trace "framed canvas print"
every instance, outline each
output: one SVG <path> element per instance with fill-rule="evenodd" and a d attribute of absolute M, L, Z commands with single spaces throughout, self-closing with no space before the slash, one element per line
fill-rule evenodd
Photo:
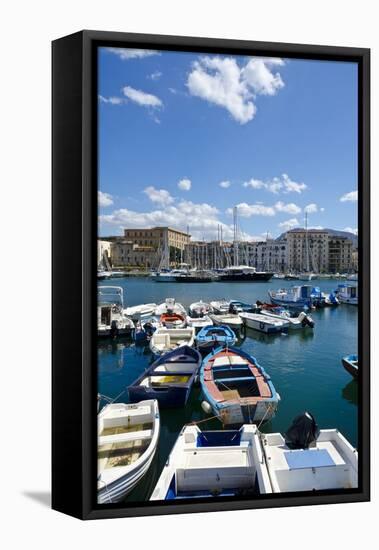
<path fill-rule="evenodd" d="M 53 41 L 53 508 L 83 519 L 364 501 L 369 499 L 370 460 L 369 449 L 369 302 L 369 49 L 85 31 Z"/>

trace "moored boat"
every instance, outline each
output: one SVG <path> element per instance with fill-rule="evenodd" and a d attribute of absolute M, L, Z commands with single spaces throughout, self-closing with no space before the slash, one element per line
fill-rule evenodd
<path fill-rule="evenodd" d="M 288 319 L 280 317 L 276 318 L 264 314 L 256 313 L 239 313 L 240 317 L 245 325 L 250 328 L 254 330 L 268 334 L 280 333 L 284 333 L 288 332 L 289 324 Z"/>
<path fill-rule="evenodd" d="M 200 301 L 192 303 L 189 307 L 189 312 L 192 318 L 193 317 L 204 317 L 202 316 L 207 315 L 212 312 L 213 312 L 213 310 L 212 306 L 208 303 L 204 302 L 201 300 Z"/>
<path fill-rule="evenodd" d="M 297 330 L 307 328 L 314 328 L 314 322 L 311 316 L 305 312 L 301 312 L 295 317 L 290 316 L 287 310 L 278 306 L 272 309 L 268 309 L 262 308 L 262 313 L 267 317 L 274 319 L 281 320 L 285 319 L 288 323 L 288 330 Z"/>
<path fill-rule="evenodd" d="M 168 328 L 184 328 L 186 325 L 186 319 L 185 315 L 177 313 L 163 313 L 160 317 L 160 323 L 164 326 Z"/>
<path fill-rule="evenodd" d="M 203 328 L 199 332 L 196 337 L 196 344 L 198 349 L 204 354 L 209 353 L 213 349 L 223 346 L 229 347 L 234 345 L 236 341 L 235 334 L 231 328 L 227 326 L 212 326 L 210 325 Z"/>
<path fill-rule="evenodd" d="M 206 497 L 238 497 L 270 492 L 271 486 L 267 471 L 261 468 L 257 472 L 257 464 L 263 461 L 263 456 L 258 431 L 255 425 L 245 425 L 239 430 L 202 431 L 196 426 L 185 426 L 180 433 L 160 476 L 150 500 L 170 500 Z"/>
<path fill-rule="evenodd" d="M 355 378 L 359 377 L 358 376 L 358 355 L 354 354 L 349 355 L 342 358 L 342 363 L 345 369 L 349 374 Z"/>
<path fill-rule="evenodd" d="M 141 375 L 128 387 L 129 399 L 133 402 L 137 402 L 143 399 L 157 399 L 161 407 L 177 407 L 185 405 L 189 396 L 190 391 L 201 363 L 201 356 L 198 351 L 186 345 L 184 345 L 171 352 L 165 354 L 158 359 Z"/>
<path fill-rule="evenodd" d="M 127 336 L 133 334 L 135 326 L 133 321 L 124 314 L 123 297 L 123 290 L 121 287 L 111 286 L 99 286 L 98 289 L 97 314 L 97 323 L 98 337 L 108 337 L 115 338 L 119 336 Z"/>
<path fill-rule="evenodd" d="M 219 277 L 219 281 L 224 282 L 268 282 L 273 276 L 274 272 L 258 272 L 254 267 L 241 265 L 239 266 L 233 266 L 226 268 L 220 273 Z"/>
<path fill-rule="evenodd" d="M 215 325 L 224 325 L 228 326 L 234 330 L 238 332 L 241 328 L 243 323 L 239 315 L 237 314 L 226 313 L 224 314 L 210 314 L 209 316 Z"/>
<path fill-rule="evenodd" d="M 192 346 L 194 344 L 195 330 L 193 327 L 179 328 L 169 329 L 165 327 L 159 327 L 152 335 L 149 346 L 153 354 L 157 356 L 166 353 L 184 345 Z"/>
<path fill-rule="evenodd" d="M 157 306 L 154 313 L 155 315 L 159 316 L 166 313 L 172 314 L 173 313 L 182 315 L 186 315 L 186 311 L 182 304 L 176 302 L 174 298 L 166 298 L 165 301 Z"/>
<path fill-rule="evenodd" d="M 230 312 L 229 311 L 229 303 L 228 301 L 223 299 L 224 300 L 211 301 L 209 305 L 213 308 L 213 312 L 217 314 L 226 313 Z"/>
<path fill-rule="evenodd" d="M 230 313 L 251 312 L 253 311 L 254 307 L 250 304 L 245 303 L 238 300 L 231 300 L 229 303 L 229 311 Z"/>
<path fill-rule="evenodd" d="M 154 316 L 152 316 L 143 319 L 137 322 L 134 334 L 134 339 L 137 344 L 144 344 L 149 342 L 155 330 L 161 326 L 159 319 Z"/>
<path fill-rule="evenodd" d="M 301 285 L 288 288 L 281 289 L 274 291 L 269 291 L 268 294 L 272 303 L 276 305 L 280 305 L 288 308 L 305 310 L 312 308 L 313 306 L 311 294 L 312 292 L 312 285 Z"/>
<path fill-rule="evenodd" d="M 142 304 L 126 308 L 124 311 L 125 315 L 126 315 L 134 321 L 138 321 L 145 318 L 150 317 L 154 314 L 156 307 L 157 309 L 157 304 L 153 303 L 149 303 L 147 304 Z"/>
<path fill-rule="evenodd" d="M 319 430 L 315 424 L 313 417 L 308 412 L 296 418 L 284 437 L 279 433 L 262 434 L 261 439 L 265 460 L 256 465 L 264 474 L 267 467 L 271 483 L 271 492 L 275 493 L 337 489 L 345 489 L 358 488 L 358 453 L 337 429 L 327 429 Z"/>
<path fill-rule="evenodd" d="M 187 316 L 186 319 L 187 326 L 192 327 L 197 331 L 201 330 L 204 327 L 208 326 L 213 325 L 213 322 L 208 315 L 206 315 L 202 317 L 193 317 Z"/>
<path fill-rule="evenodd" d="M 98 449 L 97 500 L 99 504 L 118 502 L 124 499 L 127 494 L 134 488 L 147 472 L 154 457 L 159 437 L 160 423 L 158 404 L 156 400 L 148 400 L 135 404 L 113 403 L 105 406 L 98 415 Z"/>
<path fill-rule="evenodd" d="M 228 348 L 220 347 L 205 357 L 200 370 L 200 380 L 205 401 L 210 407 L 214 415 L 218 416 L 224 426 L 269 421 L 275 414 L 280 398 L 275 389 L 270 377 L 251 355 L 235 347 Z"/>
<path fill-rule="evenodd" d="M 346 304 L 354 305 L 358 305 L 358 286 L 354 285 L 340 284 L 336 290 L 336 294 L 340 302 Z"/>

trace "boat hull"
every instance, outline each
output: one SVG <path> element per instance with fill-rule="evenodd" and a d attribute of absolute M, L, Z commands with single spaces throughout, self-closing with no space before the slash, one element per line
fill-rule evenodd
<path fill-rule="evenodd" d="M 349 356 L 342 358 L 342 362 L 343 366 L 348 373 L 355 378 L 358 378 L 358 366 L 356 366 L 351 362 L 353 361 L 357 361 L 357 356 L 353 355 L 355 356 Z"/>
<path fill-rule="evenodd" d="M 219 277 L 219 281 L 224 282 L 266 282 L 270 281 L 274 274 L 270 272 L 255 272 L 253 273 L 240 273 L 232 274 L 234 273 L 226 274 L 221 274 Z"/>

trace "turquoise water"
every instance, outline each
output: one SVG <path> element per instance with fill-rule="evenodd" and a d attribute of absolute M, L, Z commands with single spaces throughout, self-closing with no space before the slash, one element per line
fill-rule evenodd
<path fill-rule="evenodd" d="M 355 447 L 358 443 L 357 422 L 357 384 L 341 365 L 341 357 L 357 352 L 358 340 L 357 328 L 358 310 L 355 306 L 343 305 L 336 308 L 327 308 L 311 312 L 315 323 L 314 330 L 294 331 L 287 335 L 266 335 L 249 330 L 245 338 L 239 341 L 238 345 L 256 358 L 270 375 L 281 400 L 276 417 L 261 428 L 264 432 L 285 431 L 295 416 L 305 410 L 310 411 L 315 417 L 320 428 L 338 428 Z M 103 282 L 100 284 L 120 286 L 124 289 L 124 307 L 151 302 L 161 303 L 166 297 L 173 297 L 185 306 L 198 300 L 209 301 L 219 299 L 236 299 L 253 304 L 257 300 L 268 301 L 267 290 L 293 286 L 294 282 L 273 280 L 268 283 L 201 283 L 197 284 L 157 283 L 148 278 L 126 278 Z M 151 363 L 151 355 L 148 348 L 135 347 L 129 340 L 108 341 L 98 343 L 98 392 L 114 399 Z M 199 388 L 193 388 L 190 398 L 185 409 L 161 410 L 161 433 L 158 451 L 151 468 L 146 476 L 127 498 L 129 502 L 148 499 L 152 491 L 179 432 L 186 422 L 207 418 L 201 407 L 201 396 Z M 311 284 L 329 292 L 337 288 L 338 282 L 333 280 L 318 280 Z M 220 424 L 217 419 L 200 424 L 203 429 L 220 429 Z M 117 400 L 127 402 L 127 391 Z"/>

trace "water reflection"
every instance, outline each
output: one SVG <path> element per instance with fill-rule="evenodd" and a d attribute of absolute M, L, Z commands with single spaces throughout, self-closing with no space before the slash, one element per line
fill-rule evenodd
<path fill-rule="evenodd" d="M 347 401 L 352 404 L 356 406 L 358 405 L 358 384 L 356 380 L 351 380 L 342 390 L 342 397 Z"/>

